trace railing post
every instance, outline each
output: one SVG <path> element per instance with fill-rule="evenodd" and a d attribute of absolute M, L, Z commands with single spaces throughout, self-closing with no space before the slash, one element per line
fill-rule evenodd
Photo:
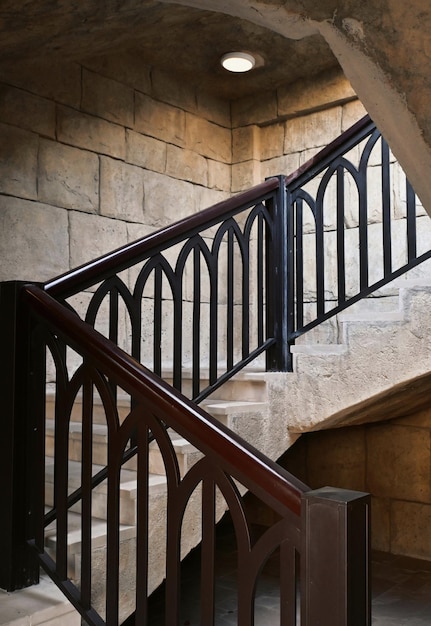
<path fill-rule="evenodd" d="M 268 257 L 267 262 L 267 291 L 268 295 L 267 308 L 268 329 L 275 339 L 275 345 L 267 351 L 267 371 L 292 371 L 292 357 L 288 340 L 288 327 L 289 309 L 288 298 L 289 294 L 288 261 L 289 256 L 288 243 L 288 218 L 285 176 L 279 175 L 279 186 L 277 196 L 269 208 L 273 216 L 273 240 L 272 245 L 267 246 Z"/>
<path fill-rule="evenodd" d="M 17 282 L 0 282 L 0 315 L 1 361 L 0 392 L 1 402 L 0 425 L 0 492 L 2 500 L 0 520 L 0 587 L 11 591 L 37 583 L 39 579 L 39 570 L 35 559 L 26 545 L 30 495 L 27 490 L 28 466 L 30 446 L 28 415 L 28 395 L 27 390 L 29 349 L 28 340 L 28 324 L 18 302 L 20 289 L 23 283 Z"/>
<path fill-rule="evenodd" d="M 370 494 L 348 490 L 326 487 L 305 493 L 303 497 L 302 516 L 303 537 L 301 571 L 301 623 L 305 626 L 370 626 L 371 618 L 369 565 L 370 553 Z"/>

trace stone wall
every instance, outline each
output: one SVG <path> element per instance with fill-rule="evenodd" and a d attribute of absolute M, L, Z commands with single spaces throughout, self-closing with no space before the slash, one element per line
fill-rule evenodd
<path fill-rule="evenodd" d="M 245 190 L 271 176 L 292 173 L 366 113 L 342 72 L 333 71 L 314 81 L 303 80 L 287 88 L 229 102 L 208 96 L 141 62 L 127 53 L 66 64 L 54 61 L 49 68 L 35 62 L 31 67 L 17 65 L 14 74 L 0 73 L 0 280 L 46 280 L 204 208 L 234 193 Z M 338 330 L 333 321 L 327 323 L 323 332 L 314 333 L 313 340 L 336 339 Z M 305 277 L 307 301 L 314 301 L 313 266 L 309 263 Z M 353 215 L 349 221 L 350 239 L 354 243 L 358 224 Z M 304 249 L 314 246 L 313 226 L 309 224 Z M 187 293 L 184 321 L 191 320 L 191 294 Z M 129 333 L 125 322 L 120 332 L 124 339 L 120 344 L 127 349 L 126 337 Z M 205 286 L 203 312 L 208 309 L 209 289 Z M 400 223 L 404 221 L 401 195 L 398 203 Z M 166 330 L 164 336 L 168 351 L 173 338 Z M 327 220 L 327 232 L 334 233 L 334 221 Z M 333 300 L 335 291 L 329 286 L 326 297 Z M 351 263 L 350 274 L 357 273 L 357 264 Z M 379 227 L 378 212 L 370 219 Z M 170 305 L 166 304 L 165 319 L 170 318 Z M 235 337 L 240 337 L 241 328 L 236 324 Z M 164 291 L 166 301 L 171 300 L 169 290 Z M 107 320 L 102 320 L 98 328 L 102 330 Z M 422 226 L 418 232 L 429 232 Z"/>
<path fill-rule="evenodd" d="M 339 70 L 327 74 L 314 81 L 301 80 L 287 88 L 280 88 L 275 93 L 261 94 L 232 102 L 233 150 L 232 181 L 233 191 L 242 191 L 270 176 L 292 173 L 367 113 L 358 100 L 349 83 Z"/>
<path fill-rule="evenodd" d="M 16 66 L 14 73 L 0 74 L 0 252 L 1 258 L 0 279 L 45 280 L 103 254 L 227 197 L 231 188 L 231 136 L 229 103 L 201 95 L 125 54 L 66 64 L 53 62 L 49 65 Z"/>
<path fill-rule="evenodd" d="M 367 113 L 346 79 L 339 71 L 334 71 L 312 82 L 301 81 L 286 89 L 279 89 L 275 97 L 262 96 L 256 100 L 247 97 L 232 104 L 233 140 L 232 186 L 235 191 L 245 189 L 269 176 L 293 173 Z M 380 141 L 371 152 L 367 177 L 369 205 L 368 212 L 369 262 L 369 283 L 376 282 L 384 277 L 382 214 L 383 216 L 381 157 Z M 407 261 L 406 177 L 391 151 L 390 157 L 391 212 L 392 218 L 392 271 L 402 267 Z M 347 298 L 356 295 L 359 289 L 359 196 L 352 177 L 345 175 L 345 257 Z M 324 198 L 325 264 L 325 295 L 327 312 L 338 303 L 338 270 L 336 254 L 337 194 L 335 174 L 327 186 Z M 316 288 L 315 223 L 310 210 L 304 202 L 304 271 L 303 282 L 305 323 L 312 321 L 316 314 Z M 297 341 L 300 342 L 337 342 L 340 334 L 336 318 L 332 318 Z M 417 220 L 418 254 L 431 249 L 431 222 L 417 197 Z M 373 295 L 373 310 L 385 310 L 393 305 L 392 299 L 398 292 L 389 285 Z M 420 266 L 401 278 L 424 278 L 430 273 L 429 263 Z M 365 141 L 361 146 L 350 151 L 347 157 L 357 168 Z M 305 190 L 315 199 L 321 174 L 305 186 Z M 364 306 L 360 302 L 356 308 Z"/>
<path fill-rule="evenodd" d="M 372 494 L 372 548 L 396 554 L 431 560 L 431 539 L 428 531 L 431 523 L 431 410 L 426 410 L 407 417 L 382 422 L 310 433 L 302 436 L 284 456 L 281 462 L 283 466 L 306 482 L 312 488 L 331 486 L 368 492 Z"/>

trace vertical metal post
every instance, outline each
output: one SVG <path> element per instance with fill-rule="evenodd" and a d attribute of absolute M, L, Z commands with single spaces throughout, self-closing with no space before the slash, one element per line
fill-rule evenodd
<path fill-rule="evenodd" d="M 369 563 L 370 555 L 370 495 L 360 492 L 327 487 L 304 493 L 302 510 L 303 538 L 301 565 L 301 624 L 308 626 L 370 626 L 371 619 Z"/>
<path fill-rule="evenodd" d="M 289 255 L 288 244 L 288 223 L 285 176 L 278 176 L 279 186 L 277 197 L 273 200 L 270 208 L 273 218 L 273 236 L 272 245 L 267 243 L 267 290 L 268 298 L 267 302 L 268 330 L 273 333 L 276 343 L 267 353 L 267 371 L 292 371 L 292 356 L 290 352 L 288 338 L 288 318 L 289 314 L 288 297 L 289 293 L 288 284 L 288 259 Z"/>
<path fill-rule="evenodd" d="M 27 402 L 28 396 L 26 388 L 27 381 L 29 349 L 28 342 L 28 325 L 19 306 L 19 293 L 23 283 L 17 282 L 0 283 L 0 334 L 1 338 L 0 383 L 1 410 L 0 415 L 0 490 L 2 501 L 2 512 L 0 516 L 0 587 L 11 591 L 37 583 L 39 578 L 39 569 L 34 558 L 26 544 L 30 494 L 26 489 L 27 485 L 29 442 L 29 426 L 27 420 Z"/>

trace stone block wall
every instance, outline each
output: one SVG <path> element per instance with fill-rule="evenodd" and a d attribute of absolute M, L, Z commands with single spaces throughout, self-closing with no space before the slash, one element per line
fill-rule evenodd
<path fill-rule="evenodd" d="M 331 486 L 369 492 L 372 496 L 372 547 L 376 549 L 396 554 L 431 560 L 431 540 L 428 532 L 431 520 L 431 411 L 427 409 L 406 417 L 381 422 L 304 434 L 282 458 L 282 465 L 306 482 L 312 488 Z"/>
<path fill-rule="evenodd" d="M 227 197 L 231 188 L 231 149 L 230 104 L 213 98 L 204 97 L 178 83 L 175 79 L 144 66 L 135 59 L 125 54 L 73 63 L 34 63 L 31 67 L 16 65 L 13 72 L 1 71 L 0 76 L 0 251 L 1 258 L 0 279 L 45 280 L 208 206 Z"/>
<path fill-rule="evenodd" d="M 177 81 L 174 77 L 149 67 L 126 53 L 65 64 L 54 60 L 48 66 L 40 62 L 25 66 L 16 65 L 14 72 L 0 71 L 0 280 L 18 279 L 44 281 L 139 238 L 260 182 L 268 176 L 291 173 L 365 114 L 364 108 L 340 71 L 328 74 L 315 81 L 301 81 L 291 86 L 229 103 L 202 93 Z M 306 295 L 311 303 L 314 297 L 313 266 L 309 264 L 306 277 Z M 188 270 L 185 287 L 185 299 L 191 301 L 191 274 Z M 127 318 L 125 314 L 120 333 L 127 349 Z M 354 246 L 357 223 L 352 212 L 350 237 Z M 329 321 L 325 336 L 336 337 L 336 330 Z M 305 249 L 313 244 L 312 226 L 306 236 Z M 172 340 L 167 330 L 164 334 L 168 353 Z M 328 220 L 328 238 L 333 235 L 334 222 Z M 204 303 L 209 302 L 209 290 L 203 284 Z M 236 323 L 233 335 L 239 339 L 242 329 Z M 238 312 L 240 308 L 241 291 L 236 285 Z M 169 288 L 164 288 L 164 298 L 172 300 Z M 329 300 L 335 296 L 329 285 L 327 292 Z M 402 222 L 403 198 L 398 203 Z M 124 278 L 130 284 L 136 272 Z M 350 270 L 353 275 L 358 269 L 353 264 Z M 169 302 L 164 316 L 169 319 Z"/>
<path fill-rule="evenodd" d="M 335 71 L 312 82 L 302 81 L 287 88 L 279 89 L 272 101 L 267 95 L 255 99 L 249 98 L 234 102 L 232 106 L 233 138 L 232 186 L 235 191 L 243 190 L 269 176 L 293 173 L 332 141 L 366 114 L 364 107 L 356 97 L 348 81 L 339 73 Z M 369 276 L 370 284 L 383 278 L 382 187 L 380 143 L 371 152 L 367 183 L 369 203 L 368 231 L 370 255 L 369 262 Z M 355 296 L 359 288 L 359 208 L 357 187 L 350 176 L 345 177 L 345 226 L 346 288 L 348 297 Z M 391 153 L 392 244 L 393 270 L 407 263 L 406 195 L 405 175 Z M 336 305 L 338 295 L 336 245 L 336 182 L 334 176 L 326 190 L 324 204 L 325 253 L 325 287 L 326 311 Z M 316 314 L 316 290 L 315 225 L 311 210 L 304 204 L 304 312 L 305 322 L 312 321 Z M 419 254 L 431 248 L 431 221 L 418 200 L 417 226 Z M 332 318 L 300 340 L 317 342 L 338 341 L 339 331 L 336 321 Z M 386 308 L 390 297 L 397 294 L 389 285 L 374 298 L 374 307 Z M 429 265 L 424 264 L 411 272 L 408 277 L 425 277 L 429 275 Z M 317 177 L 304 188 L 314 197 L 322 177 Z M 355 147 L 347 156 L 356 167 L 359 163 L 360 149 Z"/>
<path fill-rule="evenodd" d="M 323 78 L 320 85 L 301 83 L 292 90 L 279 90 L 265 96 L 231 103 L 204 94 L 177 81 L 174 77 L 149 67 L 127 53 L 70 63 L 53 60 L 49 65 L 35 61 L 32 66 L 16 64 L 13 72 L 0 71 L 0 280 L 18 279 L 44 281 L 204 208 L 263 180 L 265 176 L 291 172 L 314 149 L 322 147 L 339 134 L 343 117 L 353 122 L 363 111 L 349 85 L 340 73 Z M 123 347 L 128 348 L 128 322 L 124 313 L 120 333 Z M 167 329 L 164 336 L 168 354 L 173 339 Z M 190 299 L 190 270 L 185 285 L 185 300 Z M 106 328 L 106 319 L 102 312 L 98 328 Z M 209 291 L 203 286 L 204 302 L 209 302 Z M 235 324 L 235 337 L 240 337 L 241 325 Z M 172 297 L 166 287 L 163 294 L 167 301 Z M 168 320 L 170 307 L 167 302 L 164 314 Z M 192 316 L 185 311 L 185 325 Z M 134 273 L 124 278 L 130 284 Z"/>

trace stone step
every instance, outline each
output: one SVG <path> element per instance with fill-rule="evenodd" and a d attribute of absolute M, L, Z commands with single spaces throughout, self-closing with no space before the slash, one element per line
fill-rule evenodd
<path fill-rule="evenodd" d="M 343 340 L 343 326 L 354 322 L 372 324 L 387 324 L 405 321 L 409 308 L 408 302 L 409 298 L 408 292 L 415 291 L 426 291 L 431 289 L 431 276 L 423 275 L 416 276 L 407 274 L 392 281 L 386 286 L 353 304 L 343 311 L 300 336 L 296 341 L 296 345 L 321 344 L 338 343 Z M 314 319 L 316 305 L 312 301 L 304 305 L 305 321 Z"/>
<path fill-rule="evenodd" d="M 0 590 L 0 626 L 60 626 L 81 626 L 81 619 L 78 613 L 47 575 L 41 574 L 40 584 L 10 593 Z"/>
<path fill-rule="evenodd" d="M 343 355 L 347 353 L 348 349 L 347 345 L 341 344 L 322 344 L 305 344 L 295 345 L 291 347 L 291 352 L 295 355 L 322 356 L 329 355 Z"/>
<path fill-rule="evenodd" d="M 158 587 L 165 577 L 165 539 L 167 487 L 165 477 L 152 475 L 149 481 L 149 492 L 150 502 L 148 528 L 150 536 L 149 572 L 148 587 L 150 593 Z M 119 531 L 119 543 L 120 623 L 134 610 L 136 593 L 135 583 L 136 551 L 136 524 L 120 523 Z M 92 603 L 103 619 L 106 603 L 106 599 L 104 582 L 106 578 L 107 524 L 105 518 L 93 517 L 91 523 L 92 577 L 94 582 Z M 79 511 L 68 511 L 68 533 L 67 576 L 79 588 L 81 575 L 81 548 L 82 544 L 81 525 L 81 517 Z M 45 531 L 46 552 L 55 560 L 57 540 L 56 535 L 56 522 L 54 521 Z M 194 538 L 194 546 L 199 540 Z"/>
<path fill-rule="evenodd" d="M 94 464 L 99 465 L 106 465 L 107 461 L 107 448 L 108 440 L 106 424 L 95 423 L 93 427 L 92 447 L 93 459 Z M 69 429 L 69 459 L 73 461 L 80 461 L 82 457 L 82 423 L 80 422 L 70 422 Z M 55 431 L 54 420 L 46 420 L 46 457 L 54 457 Z M 136 469 L 136 461 L 133 457 L 128 463 L 128 469 Z"/>
<path fill-rule="evenodd" d="M 202 453 L 200 452 L 191 444 L 170 428 L 168 431 L 178 463 L 181 477 L 183 477 L 192 466 L 202 457 Z M 149 451 L 149 466 L 152 474 L 164 476 L 165 474 L 165 465 L 158 445 L 156 441 L 150 442 Z"/>
<path fill-rule="evenodd" d="M 255 415 L 266 410 L 266 388 L 265 375 L 261 370 L 235 375 L 235 381 L 226 384 L 212 396 L 202 403 L 202 407 L 222 422 L 244 436 L 254 423 L 252 440 L 260 439 L 256 433 L 256 425 L 261 421 Z M 124 570 L 120 578 L 126 582 L 122 600 L 123 617 L 127 616 L 134 600 L 132 563 L 136 549 L 136 458 L 132 458 L 123 470 L 120 491 L 120 550 L 124 557 Z M 164 579 L 165 556 L 160 528 L 165 526 L 166 483 L 164 463 L 157 442 L 151 442 L 149 452 L 150 484 L 150 531 L 154 536 L 151 544 L 158 546 L 157 551 L 150 555 L 151 562 L 149 588 L 153 591 Z M 106 481 L 93 490 L 92 550 L 96 565 L 93 574 L 103 579 L 106 560 L 106 536 L 107 486 Z M 73 410 L 69 430 L 69 493 L 81 485 L 81 438 L 82 432 L 80 400 L 78 396 Z M 80 503 L 71 508 L 68 517 L 70 525 L 68 539 L 68 576 L 79 584 L 81 559 Z M 97 473 L 106 464 L 107 431 L 102 403 L 96 397 L 93 427 L 93 474 Z M 47 409 L 46 438 L 47 457 L 46 462 L 46 506 L 53 506 L 53 457 L 55 428 L 53 418 L 53 395 Z M 175 432 L 168 430 L 178 462 L 182 477 L 201 456 L 195 447 Z M 193 518 L 186 525 L 190 529 L 184 549 L 184 555 L 200 541 L 199 526 Z M 55 524 L 47 530 L 46 539 L 47 549 L 54 556 L 56 547 Z M 120 419 L 125 417 L 129 411 L 129 401 L 127 397 L 119 397 Z M 97 600 L 103 615 L 104 597 L 103 590 Z M 192 499 L 200 502 L 200 496 L 197 492 Z M 191 510 L 200 510 L 196 503 Z M 240 400 L 234 400 L 235 394 L 239 394 Z M 222 507 L 217 515 L 224 513 Z"/>
<path fill-rule="evenodd" d="M 294 346 L 294 371 L 286 376 L 286 405 L 289 411 L 288 428 L 293 434 L 341 425 L 351 412 L 359 414 L 361 408 L 374 397 L 376 401 L 395 387 L 428 373 L 431 368 L 431 354 L 429 348 L 429 337 L 431 333 L 431 319 L 429 315 L 431 304 L 431 287 L 426 280 L 424 285 L 418 285 L 418 281 L 404 281 L 399 291 L 398 309 L 377 312 L 353 311 L 348 310 L 339 316 L 342 329 L 340 337 L 345 343 L 332 346 Z"/>
<path fill-rule="evenodd" d="M 81 517 L 79 513 L 71 511 L 68 515 L 68 576 L 73 582 L 80 578 L 80 559 L 82 538 L 81 533 Z M 107 536 L 106 527 L 106 520 L 92 517 L 91 533 L 92 549 L 95 551 L 106 547 Z M 45 529 L 45 546 L 49 555 L 55 560 L 57 542 L 56 533 L 56 522 L 54 521 Z M 135 525 L 120 524 L 120 542 L 126 541 L 136 536 L 136 529 Z"/>
<path fill-rule="evenodd" d="M 101 398 L 95 392 L 93 402 L 94 402 L 93 415 L 93 423 L 105 425 L 106 423 L 106 417 Z M 120 422 L 123 421 L 130 411 L 130 397 L 125 395 L 119 395 L 117 399 L 117 406 Z M 55 395 L 54 391 L 48 388 L 47 392 L 46 413 L 47 420 L 54 420 L 55 414 L 55 405 L 54 403 Z M 71 412 L 71 422 L 82 422 L 82 395 L 78 394 Z"/>
<path fill-rule="evenodd" d="M 375 311 L 362 311 L 350 312 L 348 309 L 347 312 L 339 313 L 338 318 L 341 323 L 366 323 L 367 325 L 372 324 L 390 324 L 400 322 L 404 322 L 405 318 L 404 312 L 399 310 L 374 312 Z"/>
<path fill-rule="evenodd" d="M 212 393 L 209 397 L 213 399 L 236 400 L 255 402 L 261 402 L 267 399 L 265 376 L 265 372 L 260 368 L 254 371 L 252 368 L 247 368 L 235 375 Z M 192 377 L 190 369 L 182 368 L 183 384 L 182 392 L 188 397 L 192 396 Z M 209 375 L 208 370 L 202 369 L 200 380 L 202 390 L 209 385 Z M 164 379 L 170 384 L 172 384 L 172 373 L 167 369 L 164 374 Z"/>
<path fill-rule="evenodd" d="M 125 465 L 121 473 L 120 500 L 120 523 L 131 525 L 136 523 L 136 472 Z M 101 519 L 106 518 L 107 485 L 105 481 L 93 490 L 92 504 L 93 508 L 93 516 Z M 50 457 L 46 457 L 45 464 L 45 501 L 47 506 L 53 506 L 54 488 L 54 460 Z M 81 465 L 79 461 L 69 460 L 69 494 L 81 486 Z M 104 465 L 93 465 L 93 475 L 102 469 Z M 71 511 L 80 512 L 80 504 L 78 503 L 71 508 Z"/>

